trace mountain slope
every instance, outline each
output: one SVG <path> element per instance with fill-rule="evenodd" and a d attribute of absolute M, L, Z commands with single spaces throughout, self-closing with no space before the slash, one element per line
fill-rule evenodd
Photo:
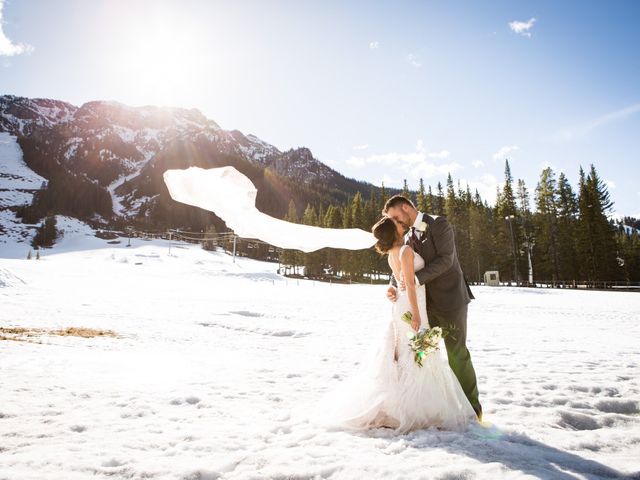
<path fill-rule="evenodd" d="M 17 141 L 17 137 L 6 132 L 0 132 L 0 245 L 10 242 L 21 242 L 30 243 L 35 230 L 26 226 L 16 217 L 16 213 L 20 208 L 32 203 L 34 195 L 46 186 L 47 181 L 28 167 L 24 161 L 22 151 Z"/>
<path fill-rule="evenodd" d="M 253 135 L 245 135 L 237 130 L 227 131 L 195 109 L 145 107 L 133 107 L 114 102 L 92 101 L 77 107 L 68 103 L 49 99 L 31 99 L 6 95 L 0 98 L 0 131 L 16 138 L 28 167 L 47 181 L 44 189 L 33 196 L 33 203 L 16 210 L 16 214 L 32 224 L 49 214 L 61 214 L 98 222 L 119 225 L 125 223 L 144 223 L 147 228 L 186 227 L 201 229 L 212 223 L 221 225 L 214 215 L 196 208 L 178 204 L 170 198 L 162 180 L 162 174 L 166 169 L 199 166 L 205 168 L 232 165 L 249 177 L 258 187 L 258 208 L 280 218 L 286 213 L 290 200 L 294 201 L 300 214 L 307 203 L 326 205 L 345 201 L 359 190 L 367 196 L 374 186 L 347 178 L 317 160 L 307 148 L 292 149 L 284 152 Z"/>

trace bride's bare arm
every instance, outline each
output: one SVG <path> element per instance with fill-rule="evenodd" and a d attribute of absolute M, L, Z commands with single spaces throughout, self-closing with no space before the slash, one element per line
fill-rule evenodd
<path fill-rule="evenodd" d="M 401 268 L 411 309 L 412 317 L 412 328 L 417 331 L 419 329 L 421 322 L 420 313 L 417 302 L 417 297 L 415 285 L 414 258 L 414 251 L 410 248 L 404 248 L 400 259 L 402 268 Z"/>

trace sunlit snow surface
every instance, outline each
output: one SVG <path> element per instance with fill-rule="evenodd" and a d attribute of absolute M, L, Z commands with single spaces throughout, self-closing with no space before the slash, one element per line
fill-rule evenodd
<path fill-rule="evenodd" d="M 38 337 L 34 342 L 0 341 L 0 479 L 151 478 L 155 479 L 278 478 L 393 478 L 458 479 L 547 478 L 552 479 L 640 477 L 640 294 L 475 287 L 469 314 L 469 344 L 478 376 L 488 426 L 474 428 L 464 434 L 427 430 L 394 437 L 387 429 L 358 434 L 322 429 L 307 418 L 326 389 L 336 387 L 356 366 L 360 353 L 388 320 L 389 309 L 383 286 L 327 284 L 283 279 L 275 273 L 277 265 L 240 259 L 234 264 L 227 254 L 206 252 L 197 246 L 172 244 L 170 256 L 168 242 L 132 240 L 133 246 L 111 245 L 68 223 L 65 239 L 53 250 L 44 250 L 41 260 L 0 259 L 0 325 L 54 329 L 75 326 L 115 330 L 119 338 Z"/>

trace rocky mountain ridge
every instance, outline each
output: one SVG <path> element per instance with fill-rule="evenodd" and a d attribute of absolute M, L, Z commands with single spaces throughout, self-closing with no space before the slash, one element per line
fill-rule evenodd
<path fill-rule="evenodd" d="M 0 95 L 0 132 L 12 155 L 11 164 L 20 163 L 44 181 L 19 201 L 4 201 L 0 208 L 14 212 L 17 218 L 29 224 L 37 224 L 45 215 L 60 214 L 107 224 L 143 223 L 150 228 L 183 227 L 200 228 L 217 220 L 213 214 L 172 202 L 160 175 L 167 169 L 199 166 L 205 168 L 232 165 L 251 178 L 258 188 L 258 208 L 281 219 L 292 199 L 301 214 L 307 203 L 325 205 L 343 202 L 359 191 L 366 195 L 377 187 L 347 178 L 316 159 L 308 148 L 296 148 L 284 152 L 254 135 L 224 129 L 196 109 L 170 108 L 150 106 L 134 107 L 111 101 L 90 101 L 78 107 L 64 101 Z M 17 197 L 6 193 L 20 188 L 17 182 L 12 183 L 6 173 L 1 189 L 7 198 Z M 20 151 L 21 159 L 14 158 L 16 149 Z M 6 162 L 0 157 L 0 165 Z"/>

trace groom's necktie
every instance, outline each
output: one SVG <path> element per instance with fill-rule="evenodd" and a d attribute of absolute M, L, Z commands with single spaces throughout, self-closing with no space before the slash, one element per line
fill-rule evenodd
<path fill-rule="evenodd" d="M 416 251 L 419 247 L 420 242 L 415 232 L 415 227 L 411 227 L 410 243 L 414 251 Z"/>

